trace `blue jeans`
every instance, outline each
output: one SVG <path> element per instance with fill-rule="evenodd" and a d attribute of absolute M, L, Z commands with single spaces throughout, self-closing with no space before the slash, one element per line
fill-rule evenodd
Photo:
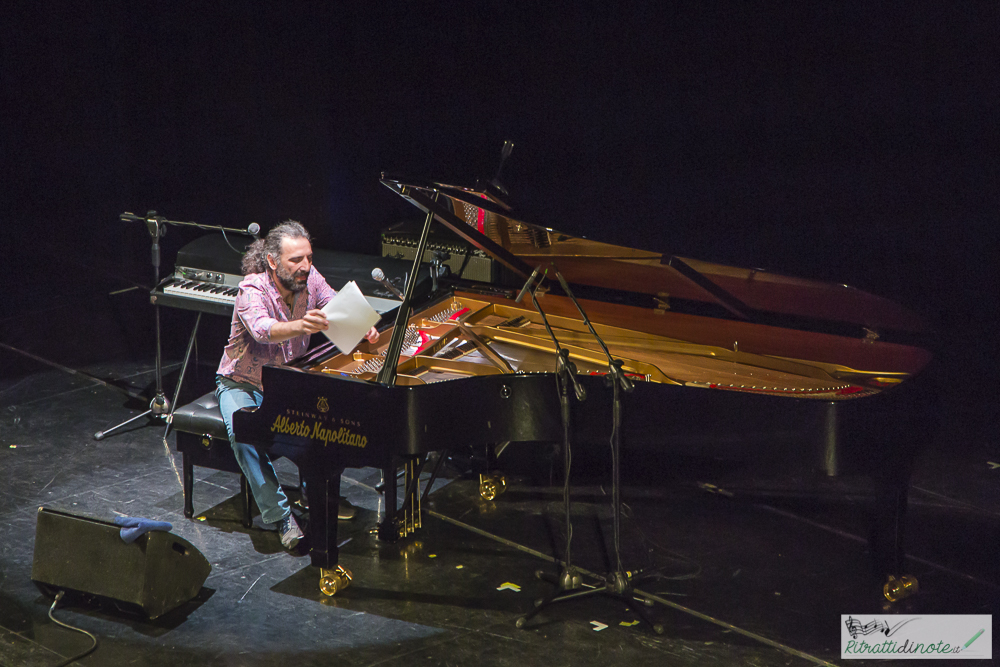
<path fill-rule="evenodd" d="M 263 398 L 260 390 L 250 384 L 236 382 L 222 376 L 217 376 L 217 394 L 220 409 L 237 463 L 248 481 L 249 486 L 257 505 L 261 512 L 261 520 L 266 523 L 276 523 L 290 514 L 288 499 L 281 488 L 272 464 L 266 453 L 259 452 L 254 446 L 237 442 L 233 431 L 232 416 L 235 411 L 250 407 L 259 407 Z"/>

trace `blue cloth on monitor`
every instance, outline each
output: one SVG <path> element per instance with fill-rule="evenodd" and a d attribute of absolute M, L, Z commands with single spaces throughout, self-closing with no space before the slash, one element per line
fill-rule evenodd
<path fill-rule="evenodd" d="M 143 518 L 118 516 L 114 520 L 114 524 L 122 527 L 120 534 L 121 538 L 127 543 L 132 543 L 140 536 L 149 531 L 155 530 L 168 532 L 172 529 L 172 525 L 168 522 L 157 521 Z"/>

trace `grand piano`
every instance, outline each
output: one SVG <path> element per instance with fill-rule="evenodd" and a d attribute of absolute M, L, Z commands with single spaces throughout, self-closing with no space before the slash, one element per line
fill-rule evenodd
<path fill-rule="evenodd" d="M 382 176 L 382 184 L 426 214 L 422 244 L 431 225 L 441 225 L 457 238 L 499 262 L 506 285 L 443 280 L 435 293 L 419 303 L 408 292 L 394 324 L 386 326 L 377 345 L 365 342 L 346 355 L 330 345 L 318 347 L 291 366 L 264 368 L 265 401 L 257 411 L 235 414 L 235 428 L 243 440 L 297 461 L 310 490 L 309 538 L 312 564 L 321 568 L 320 589 L 331 595 L 349 583 L 351 574 L 338 563 L 336 508 L 342 467 L 375 466 L 384 471 L 386 502 L 378 537 L 394 541 L 420 526 L 419 474 L 428 453 L 460 446 L 489 449 L 506 442 L 559 442 L 564 434 L 556 383 L 557 349 L 538 309 L 544 313 L 588 397 L 570 413 L 573 446 L 607 443 L 613 419 L 608 357 L 582 317 L 581 308 L 634 389 L 624 398 L 620 437 L 623 447 L 644 447 L 712 455 L 717 443 L 703 434 L 727 432 L 719 441 L 751 458 L 772 447 L 815 448 L 815 459 L 830 475 L 858 469 L 872 476 L 875 492 L 870 546 L 877 575 L 904 582 L 902 529 L 911 467 L 928 414 L 928 393 L 914 378 L 931 362 L 927 327 L 917 315 L 893 302 L 853 288 L 597 242 L 515 219 L 500 193 L 488 185 L 468 188 Z M 537 307 L 514 296 L 533 273 L 537 282 Z M 392 480 L 401 464 L 406 471 L 401 509 Z M 802 442 L 802 429 L 775 426 L 813 424 L 811 442 Z M 579 300 L 579 309 L 556 279 L 558 272 Z"/>

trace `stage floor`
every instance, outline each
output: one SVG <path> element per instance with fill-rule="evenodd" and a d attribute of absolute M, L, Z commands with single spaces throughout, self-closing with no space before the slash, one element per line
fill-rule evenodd
<path fill-rule="evenodd" d="M 381 507 L 376 470 L 348 469 L 343 489 L 361 511 L 354 521 L 341 523 L 341 562 L 354 572 L 353 584 L 333 598 L 322 595 L 307 555 L 282 550 L 275 532 L 240 525 L 237 475 L 196 468 L 194 521 L 183 518 L 179 455 L 162 441 L 163 425 L 139 426 L 96 442 L 92 434 L 143 410 L 143 404 L 121 392 L 149 393 L 153 380 L 152 360 L 95 362 L 87 350 L 61 353 L 58 363 L 87 373 L 74 374 L 45 363 L 43 349 L 8 328 L 0 356 L 6 372 L 0 386 L 0 665 L 52 665 L 89 647 L 89 640 L 48 620 L 50 600 L 30 581 L 37 509 L 43 507 L 104 519 L 125 515 L 168 521 L 210 561 L 212 569 L 198 597 L 153 622 L 110 606 L 78 601 L 56 608 L 55 617 L 99 636 L 101 646 L 80 665 L 575 665 L 774 665 L 853 664 L 839 659 L 840 615 L 883 611 L 878 585 L 869 575 L 865 540 L 870 487 L 863 478 L 826 479 L 809 474 L 769 475 L 757 469 L 656 456 L 626 465 L 621 550 L 624 566 L 647 576 L 637 586 L 658 599 L 648 612 L 666 631 L 656 636 L 619 600 L 598 596 L 550 607 L 522 630 L 514 622 L 551 589 L 535 572 L 557 573 L 550 559 L 563 553 L 565 538 L 561 482 L 549 483 L 550 465 L 542 452 L 513 447 L 499 459 L 508 476 L 508 491 L 491 502 L 479 497 L 477 481 L 456 461 L 445 466 L 445 481 L 430 495 L 420 532 L 396 544 L 379 543 L 371 533 Z M 920 580 L 921 593 L 885 610 L 891 613 L 1000 614 L 998 470 L 969 448 L 933 446 L 921 457 L 911 494 L 908 531 L 909 570 Z M 613 547 L 607 468 L 600 453 L 581 454 L 572 492 L 573 562 L 600 574 L 611 568 Z M 283 482 L 296 483 L 295 468 L 283 460 L 277 465 Z M 116 349 L 114 326 L 90 344 Z M 176 381 L 177 358 L 168 357 L 167 386 Z M 187 381 L 204 386 L 211 376 L 201 371 Z"/>

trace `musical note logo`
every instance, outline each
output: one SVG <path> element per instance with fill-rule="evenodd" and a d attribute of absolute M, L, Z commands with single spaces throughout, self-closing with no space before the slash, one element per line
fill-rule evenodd
<path fill-rule="evenodd" d="M 881 633 L 887 637 L 890 637 L 906 624 L 919 619 L 910 619 L 903 621 L 891 626 L 884 620 L 873 619 L 872 621 L 863 624 L 858 620 L 849 616 L 845 622 L 848 632 L 854 640 L 860 635 L 865 636 L 876 633 Z"/>

